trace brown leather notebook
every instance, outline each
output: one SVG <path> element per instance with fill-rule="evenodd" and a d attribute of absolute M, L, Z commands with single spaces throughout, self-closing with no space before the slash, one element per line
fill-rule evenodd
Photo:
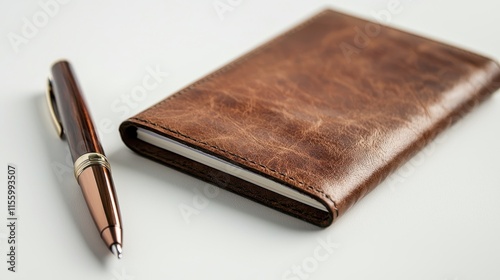
<path fill-rule="evenodd" d="M 484 57 L 441 43 L 330 10 L 326 10 L 246 55 L 196 82 L 122 123 L 120 130 L 122 138 L 127 146 L 142 155 L 275 209 L 323 227 L 329 225 L 443 130 L 497 89 L 500 84 L 500 68 L 498 64 Z"/>

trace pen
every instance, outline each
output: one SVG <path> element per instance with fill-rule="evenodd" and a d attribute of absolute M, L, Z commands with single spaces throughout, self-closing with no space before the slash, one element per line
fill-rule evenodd
<path fill-rule="evenodd" d="M 67 61 L 58 61 L 51 67 L 51 76 L 48 80 L 47 98 L 52 118 L 60 138 L 66 137 L 74 164 L 74 173 L 100 235 L 106 245 L 118 258 L 122 258 L 122 226 L 119 207 L 115 192 L 109 163 L 102 148 L 78 83 L 71 66 Z"/>

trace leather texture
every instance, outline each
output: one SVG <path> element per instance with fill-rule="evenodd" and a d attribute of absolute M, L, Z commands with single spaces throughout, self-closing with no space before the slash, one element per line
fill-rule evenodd
<path fill-rule="evenodd" d="M 500 87 L 500 66 L 490 59 L 441 43 L 330 10 L 326 10 L 282 35 L 124 122 L 120 128 L 123 141 L 133 150 L 145 156 L 266 205 L 322 227 L 328 226 L 437 135 Z M 300 191 L 319 201 L 329 209 L 328 213 L 306 206 L 224 173 L 142 142 L 135 137 L 135 127 L 142 127 L 233 163 Z"/>

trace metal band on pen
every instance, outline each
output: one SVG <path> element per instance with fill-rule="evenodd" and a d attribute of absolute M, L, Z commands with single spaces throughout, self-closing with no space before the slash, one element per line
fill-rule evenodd
<path fill-rule="evenodd" d="M 97 153 L 86 153 L 78 158 L 75 162 L 74 166 L 74 170 L 75 176 L 77 179 L 84 170 L 85 169 L 90 166 L 95 165 L 99 165 L 104 167 L 109 170 L 111 169 L 109 163 L 107 159 L 104 155 Z"/>

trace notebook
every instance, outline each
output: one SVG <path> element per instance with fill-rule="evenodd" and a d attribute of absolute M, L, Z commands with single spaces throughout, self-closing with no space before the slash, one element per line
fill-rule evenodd
<path fill-rule="evenodd" d="M 121 138 L 128 147 L 139 154 L 277 210 L 322 227 L 327 227 L 442 131 L 491 94 L 500 86 L 500 67 L 494 61 L 464 50 L 331 10 L 325 10 L 287 32 L 123 122 L 120 127 Z"/>

